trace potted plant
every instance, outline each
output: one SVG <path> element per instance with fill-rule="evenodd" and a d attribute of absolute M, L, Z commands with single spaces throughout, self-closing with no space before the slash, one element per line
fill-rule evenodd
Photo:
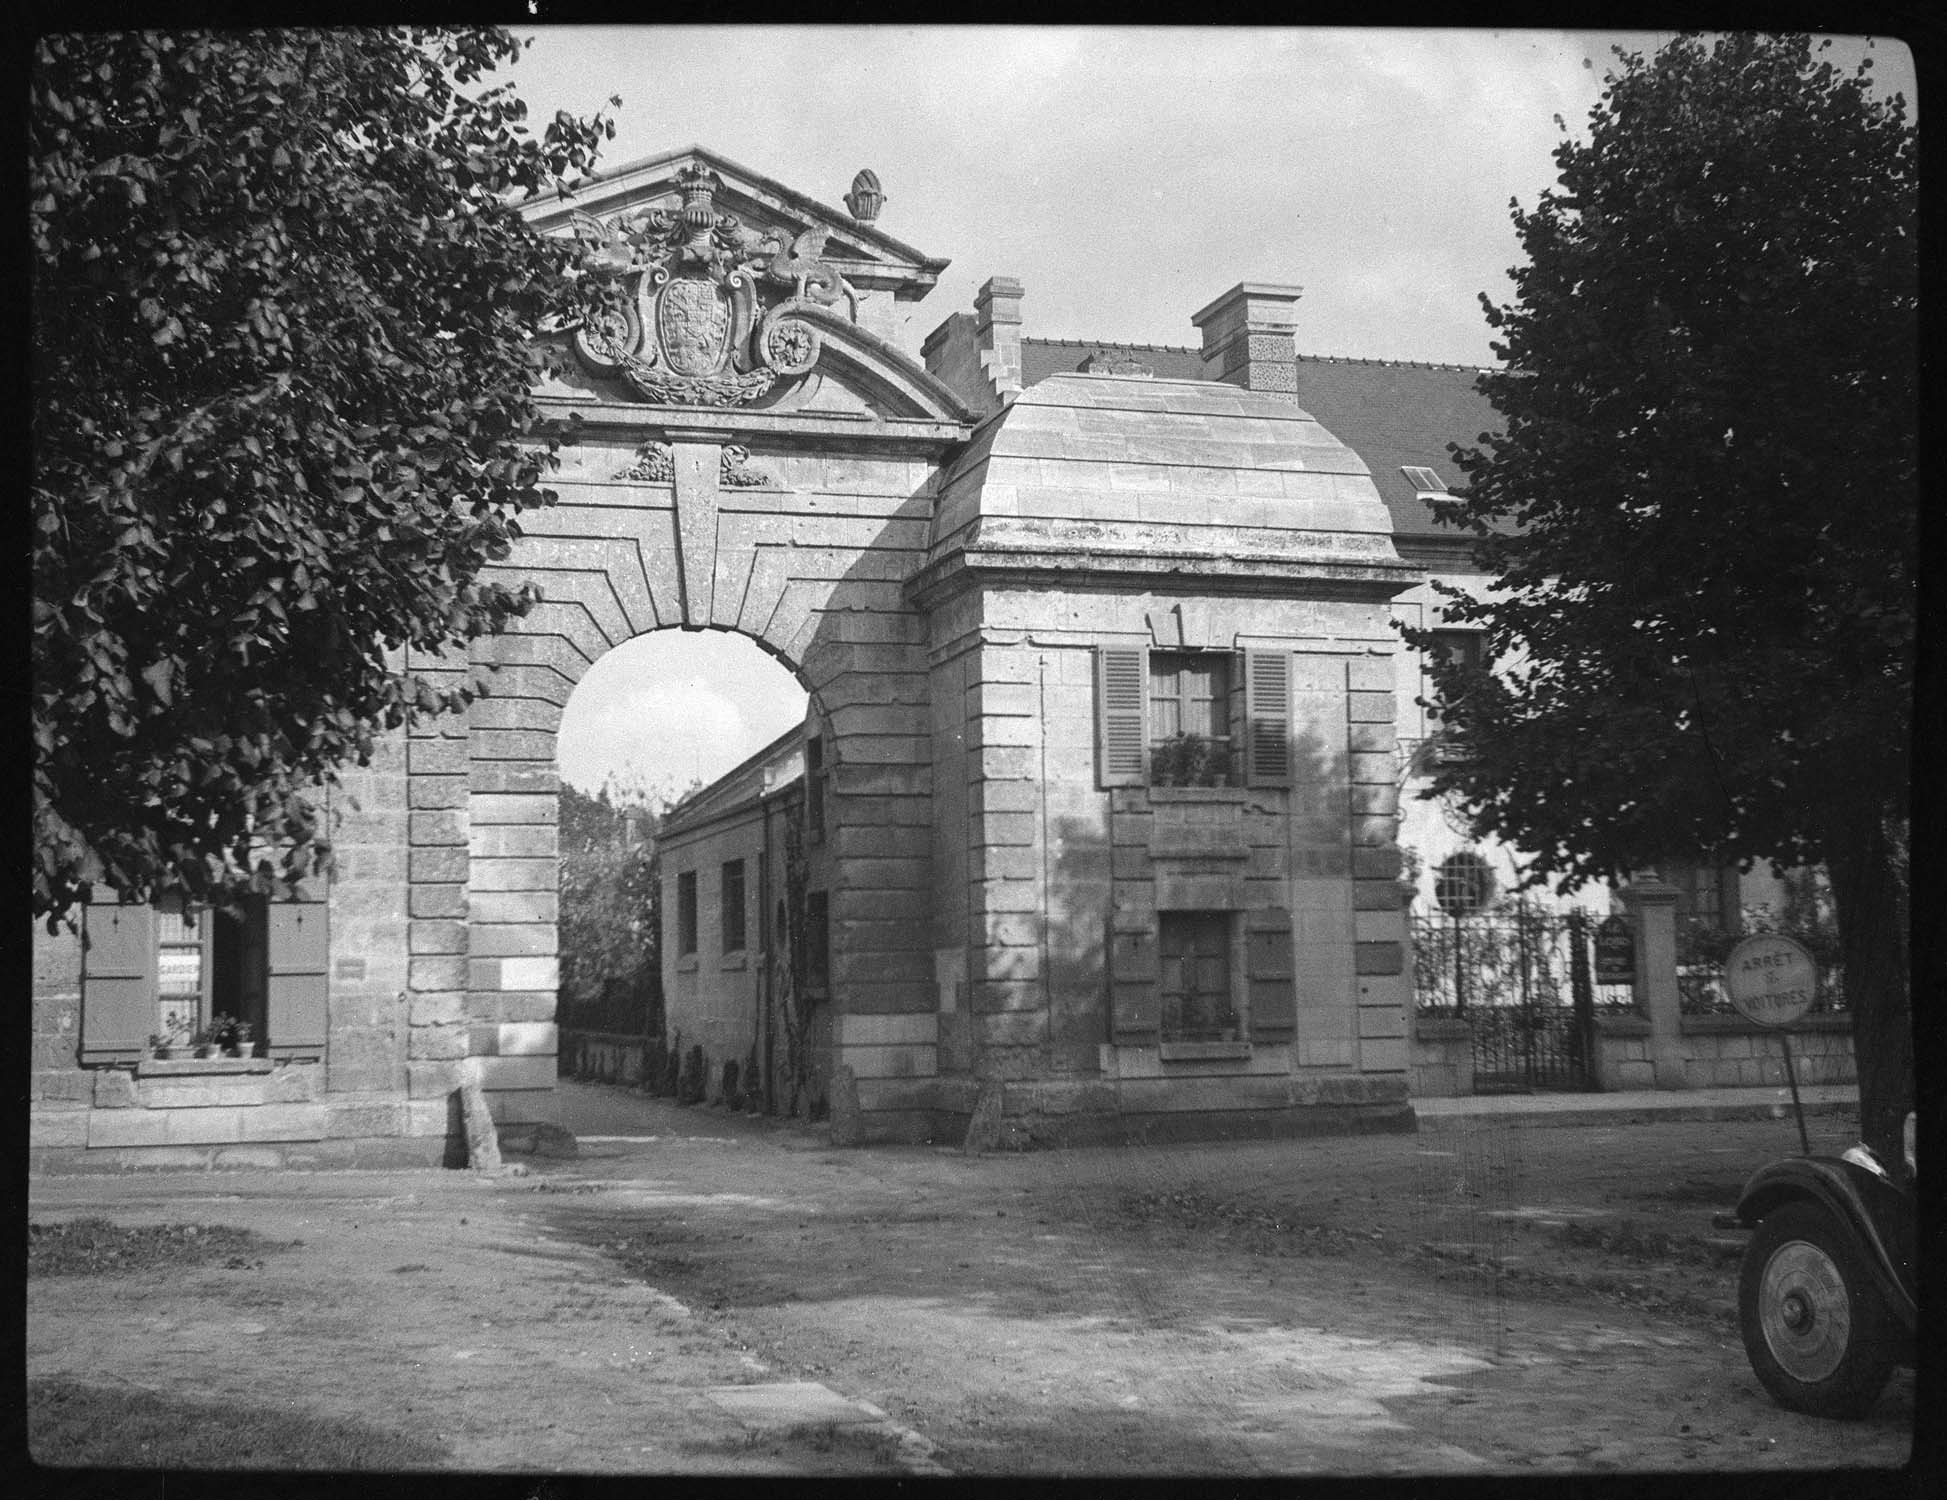
<path fill-rule="evenodd" d="M 194 1056 L 200 1059 L 208 1058 L 216 1055 L 220 1049 L 211 1034 L 210 1028 L 197 1029 L 190 1040 Z"/>
<path fill-rule="evenodd" d="M 177 1049 L 185 1047 L 189 1040 L 187 1023 L 179 1016 L 171 1015 L 166 1022 L 163 1031 L 150 1034 L 149 1045 L 154 1057 L 159 1060 L 170 1060 Z"/>
<path fill-rule="evenodd" d="M 219 1013 L 213 1019 L 208 1030 L 207 1037 L 222 1055 L 249 1056 L 253 1048 L 250 1023 L 227 1013 Z"/>
<path fill-rule="evenodd" d="M 1211 787 L 1229 785 L 1231 774 L 1231 749 L 1226 741 L 1209 739 L 1198 735 L 1180 733 L 1154 746 L 1151 753 L 1151 785 L 1170 787 Z"/>

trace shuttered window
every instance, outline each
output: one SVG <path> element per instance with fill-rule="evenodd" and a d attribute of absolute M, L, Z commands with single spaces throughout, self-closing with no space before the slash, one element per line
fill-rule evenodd
<path fill-rule="evenodd" d="M 1142 785 L 1146 780 L 1148 704 L 1145 653 L 1141 647 L 1100 647 L 1097 652 L 1097 685 L 1099 784 L 1104 787 Z"/>
<path fill-rule="evenodd" d="M 146 1053 L 149 1035 L 161 1029 L 158 990 L 158 955 L 155 911 L 151 906 L 100 902 L 88 905 L 84 916 L 83 945 L 82 1061 L 98 1063 L 138 1060 Z"/>
<path fill-rule="evenodd" d="M 1295 1032 L 1295 981 L 1292 919 L 1289 911 L 1281 907 L 1248 912 L 1245 918 L 1245 956 L 1249 1000 L 1248 1011 L 1253 1041 L 1282 1042 L 1291 1040 Z"/>
<path fill-rule="evenodd" d="M 315 1059 L 323 1056 L 327 1025 L 329 941 L 328 903 L 324 900 L 271 902 L 266 909 L 267 1056 L 286 1059 Z"/>
<path fill-rule="evenodd" d="M 1159 914 L 1160 990 L 1160 1036 L 1163 1041 L 1239 1041 L 1239 1020 L 1232 982 L 1231 952 L 1232 914 L 1227 911 L 1164 911 Z"/>
<path fill-rule="evenodd" d="M 82 1062 L 134 1062 L 147 1054 L 150 1035 L 167 1033 L 171 1019 L 180 1020 L 185 1032 L 201 1029 L 222 1013 L 246 1020 L 274 1058 L 313 1059 L 323 1056 L 327 1023 L 329 925 L 326 899 L 271 902 L 247 900 L 241 917 L 222 912 L 104 902 L 89 905 L 84 916 Z"/>
<path fill-rule="evenodd" d="M 1153 916 L 1140 913 L 1112 913 L 1110 918 L 1109 965 L 1112 1040 L 1120 1044 L 1151 1044 L 1157 1042 L 1160 1017 L 1160 972 Z"/>
<path fill-rule="evenodd" d="M 1100 786 L 1235 784 L 1233 739 L 1229 736 L 1232 664 L 1240 660 L 1213 652 L 1151 652 L 1139 647 L 1097 648 L 1097 742 Z M 1245 784 L 1254 787 L 1289 787 L 1293 779 L 1290 725 L 1292 702 L 1289 652 L 1275 649 L 1249 649 L 1240 654 L 1245 696 L 1241 718 Z"/>
<path fill-rule="evenodd" d="M 1290 654 L 1284 650 L 1251 649 L 1245 652 L 1246 699 L 1245 703 L 1247 782 L 1252 787 L 1286 787 L 1292 784 Z"/>

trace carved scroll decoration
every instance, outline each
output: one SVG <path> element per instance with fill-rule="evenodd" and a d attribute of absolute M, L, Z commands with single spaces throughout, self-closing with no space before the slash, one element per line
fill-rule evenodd
<path fill-rule="evenodd" d="M 814 368 L 822 348 L 818 330 L 792 312 L 807 305 L 830 306 L 843 300 L 857 322 L 857 292 L 822 256 L 829 229 L 819 224 L 796 234 L 750 230 L 733 214 L 718 212 L 714 201 L 723 181 L 706 167 L 693 165 L 676 174 L 683 201 L 680 210 L 654 209 L 606 223 L 586 214 L 574 215 L 574 231 L 592 255 L 624 267 L 628 305 L 587 319 L 574 336 L 577 354 L 594 373 L 622 377 L 644 399 L 655 404 L 749 405 Z"/>
<path fill-rule="evenodd" d="M 614 475 L 615 480 L 660 483 L 673 483 L 674 479 L 673 451 L 667 443 L 652 441 L 638 447 L 634 462 Z M 768 472 L 749 467 L 749 450 L 741 444 L 727 444 L 721 449 L 719 483 L 727 487 L 749 487 L 770 485 L 776 482 Z"/>

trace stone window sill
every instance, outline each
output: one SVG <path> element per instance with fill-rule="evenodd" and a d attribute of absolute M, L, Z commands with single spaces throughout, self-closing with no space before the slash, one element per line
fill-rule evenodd
<path fill-rule="evenodd" d="M 1159 1045 L 1159 1057 L 1163 1062 L 1178 1061 L 1246 1060 L 1252 1055 L 1252 1045 L 1247 1041 L 1211 1041 L 1201 1042 L 1179 1041 L 1175 1042 L 1165 1041 Z"/>
<path fill-rule="evenodd" d="M 723 954 L 719 963 L 720 970 L 730 970 L 741 971 L 747 968 L 747 959 L 746 950 L 740 949 Z"/>
<path fill-rule="evenodd" d="M 694 973 L 698 967 L 698 958 L 694 952 L 678 956 L 675 967 L 678 973 Z"/>
<path fill-rule="evenodd" d="M 160 1059 L 151 1057 L 138 1060 L 135 1071 L 138 1077 L 177 1077 L 215 1075 L 268 1074 L 273 1070 L 273 1060 L 266 1057 L 225 1057 Z"/>
<path fill-rule="evenodd" d="M 1150 786 L 1148 790 L 1151 801 L 1163 803 L 1244 803 L 1250 800 L 1252 793 L 1250 789 L 1238 787 L 1186 787 Z"/>

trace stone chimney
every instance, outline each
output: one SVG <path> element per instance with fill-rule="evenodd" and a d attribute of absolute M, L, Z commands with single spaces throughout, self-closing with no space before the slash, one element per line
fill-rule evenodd
<path fill-rule="evenodd" d="M 975 297 L 975 332 L 983 363 L 987 367 L 996 390 L 1004 400 L 1018 393 L 1022 389 L 1021 308 L 1024 289 L 1019 281 L 1010 277 L 992 277 L 980 288 Z"/>
<path fill-rule="evenodd" d="M 921 352 L 927 369 L 959 394 L 976 412 L 994 411 L 1022 390 L 1021 303 L 1024 292 L 1021 282 L 1009 277 L 993 277 L 983 284 L 975 296 L 975 314 L 954 313 L 925 339 Z"/>
<path fill-rule="evenodd" d="M 1302 287 L 1241 282 L 1192 315 L 1191 321 L 1203 334 L 1202 352 L 1205 378 L 1235 384 L 1250 390 L 1292 395 L 1296 394 L 1295 309 Z"/>

